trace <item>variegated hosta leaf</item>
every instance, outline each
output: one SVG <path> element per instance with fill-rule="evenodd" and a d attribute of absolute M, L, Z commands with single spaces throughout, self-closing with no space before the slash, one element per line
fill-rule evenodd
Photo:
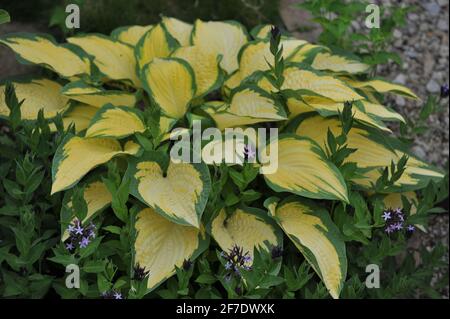
<path fill-rule="evenodd" d="M 266 24 L 264 25 L 259 25 L 253 28 L 250 33 L 254 39 L 266 39 L 270 37 L 272 28 L 273 28 L 273 25 Z"/>
<path fill-rule="evenodd" d="M 243 87 L 233 93 L 230 105 L 220 101 L 207 102 L 203 107 L 203 108 L 213 119 L 216 123 L 218 128 L 222 130 L 228 127 L 233 127 L 263 122 L 279 121 L 287 119 L 285 112 L 268 94 L 256 87 Z"/>
<path fill-rule="evenodd" d="M 39 112 L 42 108 L 45 118 L 51 118 L 65 111 L 68 106 L 68 99 L 59 93 L 62 87 L 58 82 L 47 79 L 41 79 L 35 79 L 25 82 L 12 82 L 17 97 L 19 101 L 24 100 L 20 110 L 22 119 L 29 120 L 36 120 Z M 0 116 L 8 116 L 10 112 L 5 101 L 5 85 L 0 85 Z"/>
<path fill-rule="evenodd" d="M 65 44 L 58 45 L 53 39 L 39 35 L 23 33 L 17 33 L 0 37 L 0 43 L 8 46 L 16 53 L 21 60 L 30 63 L 42 65 L 54 71 L 64 77 L 68 78 L 84 74 L 90 74 L 90 61 L 85 52 L 73 46 Z"/>
<path fill-rule="evenodd" d="M 386 121 L 400 121 L 404 123 L 405 123 L 405 120 L 402 115 L 387 107 L 377 103 L 373 103 L 369 101 L 365 100 L 361 100 L 357 103 L 361 103 L 363 107 L 365 113 L 369 114 L 370 115 Z"/>
<path fill-rule="evenodd" d="M 306 108 L 310 107 L 310 110 L 316 111 L 320 114 L 325 117 L 337 115 L 343 111 L 345 102 L 336 102 L 332 100 L 326 98 L 320 97 L 310 97 L 308 96 L 304 98 L 304 103 Z M 382 130 L 389 132 L 391 131 L 381 120 L 376 117 L 372 115 L 367 114 L 363 105 L 356 101 L 353 105 L 352 113 L 353 113 L 355 119 L 361 122 L 365 123 Z M 289 109 L 301 106 L 303 102 L 297 103 L 293 103 L 288 101 L 288 105 Z M 299 109 L 294 109 L 294 114 L 297 113 L 298 114 Z"/>
<path fill-rule="evenodd" d="M 192 37 L 193 45 L 198 46 L 203 50 L 213 53 L 217 55 L 222 55 L 221 67 L 230 74 L 238 69 L 238 54 L 242 47 L 248 40 L 247 32 L 241 24 L 232 21 L 224 22 L 213 21 L 206 22 L 198 20 L 195 23 Z"/>
<path fill-rule="evenodd" d="M 111 104 L 117 106 L 125 106 L 134 107 L 137 101 L 136 95 L 128 92 L 115 90 L 106 90 L 88 85 L 83 82 L 80 81 L 76 82 L 72 82 L 63 87 L 61 93 L 71 99 L 90 105 L 95 106 L 99 108 L 106 104 Z"/>
<path fill-rule="evenodd" d="M 284 75 L 285 79 L 282 89 L 287 89 L 296 91 L 299 90 L 307 90 L 327 98 L 340 102 L 359 100 L 364 98 L 358 94 L 343 82 L 329 75 L 320 75 L 310 71 L 302 69 L 296 66 L 286 68 Z"/>
<path fill-rule="evenodd" d="M 324 70 L 340 73 L 342 72 L 345 73 L 355 74 L 367 72 L 369 70 L 370 66 L 362 62 L 350 59 L 343 56 L 333 55 L 329 53 L 318 53 L 315 57 L 311 65 L 315 70 L 326 71 Z"/>
<path fill-rule="evenodd" d="M 196 88 L 194 72 L 187 62 L 183 60 L 170 58 L 164 59 L 155 58 L 152 62 L 145 66 L 142 72 L 142 79 L 144 87 L 154 101 L 161 109 L 165 115 L 174 119 L 179 119 L 183 117 L 189 108 L 189 104 L 195 95 Z"/>
<path fill-rule="evenodd" d="M 70 106 L 68 110 L 64 113 L 62 118 L 63 122 L 64 129 L 68 129 L 71 123 L 75 126 L 75 130 L 77 133 L 87 129 L 91 121 L 97 112 L 98 108 L 93 106 L 79 103 L 80 104 L 75 104 Z M 52 131 L 56 131 L 56 127 L 54 123 L 50 123 L 50 127 Z"/>
<path fill-rule="evenodd" d="M 137 132 L 144 132 L 146 129 L 144 122 L 138 110 L 132 108 L 126 107 L 114 106 L 110 104 L 107 104 L 98 111 L 92 121 L 86 133 L 85 137 L 109 137 L 122 138 L 133 134 Z"/>
<path fill-rule="evenodd" d="M 331 219 L 328 212 L 321 208 L 316 207 L 308 202 L 294 199 L 290 199 L 276 207 L 275 218 L 284 231 L 311 265 L 322 280 L 333 298 L 338 298 L 346 277 L 347 269 L 347 261 L 345 244 L 341 237 L 338 229 Z"/>
<path fill-rule="evenodd" d="M 137 220 L 135 226 L 137 232 L 137 236 L 135 244 L 135 263 L 139 265 L 149 272 L 147 287 L 151 290 L 155 288 L 165 280 L 175 273 L 175 266 L 180 268 L 185 260 L 193 260 L 208 247 L 208 241 L 205 232 L 194 227 L 181 225 L 172 222 L 158 214 L 152 208 L 146 208 L 137 215 Z"/>
<path fill-rule="evenodd" d="M 269 63 L 274 66 L 274 58 L 270 51 L 270 42 L 267 38 L 266 40 L 258 40 L 247 43 L 242 49 L 238 56 L 239 62 L 239 70 L 235 73 L 226 81 L 225 86 L 230 89 L 238 87 L 241 82 L 256 72 L 269 70 Z M 283 48 L 283 56 L 286 61 L 289 61 L 289 59 L 300 47 L 306 43 L 305 41 L 291 38 L 284 38 L 280 41 Z"/>
<path fill-rule="evenodd" d="M 303 45 L 297 50 L 296 50 L 294 54 L 289 58 L 290 62 L 303 62 L 308 58 L 314 54 L 318 52 L 329 52 L 329 48 L 318 45 L 308 43 Z"/>
<path fill-rule="evenodd" d="M 125 80 L 131 82 L 132 85 L 139 88 L 141 84 L 136 72 L 136 61 L 133 48 L 130 46 L 121 42 L 102 35 L 84 35 L 82 36 L 71 37 L 66 40 L 80 47 L 89 54 L 94 57 L 94 63 L 103 75 L 104 74 L 108 79 L 115 80 Z"/>
<path fill-rule="evenodd" d="M 134 47 L 139 41 L 146 32 L 150 30 L 154 26 L 150 25 L 145 26 L 133 25 L 135 26 L 130 26 L 120 27 L 112 31 L 111 36 L 113 39 L 118 40 L 126 44 L 128 44 Z"/>
<path fill-rule="evenodd" d="M 167 159 L 161 160 L 159 153 L 147 153 L 138 159 L 133 159 L 130 161 L 127 173 L 131 181 L 131 194 L 139 199 L 144 203 L 155 209 L 155 211 L 176 223 L 183 225 L 189 225 L 200 229 L 200 220 L 206 204 L 211 187 L 211 183 L 208 169 L 205 164 L 178 163 L 176 164 Z M 166 171 L 161 167 L 165 162 L 167 166 Z"/>
<path fill-rule="evenodd" d="M 197 86 L 196 95 L 198 97 L 202 96 L 220 87 L 223 79 L 223 73 L 219 66 L 221 57 L 213 53 L 202 50 L 199 46 L 191 46 L 189 47 L 182 47 L 178 49 L 173 53 L 172 57 L 179 58 L 185 60 L 193 69 Z"/>
<path fill-rule="evenodd" d="M 164 58 L 169 57 L 173 50 L 179 46 L 178 42 L 170 35 L 163 24 L 158 24 L 146 33 L 144 35 L 140 40 L 136 46 L 135 53 L 139 69 L 140 70 L 147 64 L 151 62 L 157 58 Z"/>
<path fill-rule="evenodd" d="M 293 135 L 286 135 L 276 140 L 272 140 L 266 147 L 259 151 L 262 172 L 266 181 L 271 188 L 278 192 L 289 192 L 310 198 L 348 201 L 347 187 L 341 174 L 337 168 L 332 163 L 327 160 L 325 155 L 319 146 L 312 140 Z M 276 163 L 271 163 L 270 152 L 275 152 L 278 151 L 278 157 L 275 156 Z"/>
<path fill-rule="evenodd" d="M 364 187 L 371 187 L 371 183 L 375 183 L 381 175 L 380 169 L 390 166 L 392 161 L 396 164 L 404 153 L 396 149 L 388 143 L 387 137 L 383 139 L 379 134 L 375 134 L 368 129 L 360 127 L 353 127 L 348 134 L 346 143 L 349 148 L 356 149 L 356 151 L 347 157 L 345 162 L 354 162 L 360 168 L 364 169 L 364 178 L 355 178 L 354 182 Z M 425 163 L 410 155 L 403 176 L 393 185 L 401 190 L 413 190 L 425 185 L 430 179 L 435 180 L 441 179 L 444 175 Z M 295 132 L 300 136 L 305 136 L 310 138 L 317 142 L 321 146 L 325 147 L 327 139 L 327 132 L 329 128 L 335 136 L 341 134 L 340 121 L 334 118 L 323 118 L 319 116 L 307 117 L 301 121 Z"/>
<path fill-rule="evenodd" d="M 190 46 L 190 40 L 193 28 L 193 25 L 190 24 L 172 17 L 162 17 L 162 23 L 166 28 L 171 35 L 178 41 L 181 46 Z"/>
<path fill-rule="evenodd" d="M 68 135 L 58 148 L 53 159 L 52 170 L 52 175 L 53 181 L 51 193 L 55 193 L 69 188 L 76 184 L 79 180 L 91 170 L 97 166 L 107 162 L 116 155 L 123 154 L 136 154 L 138 150 L 138 144 L 131 142 L 126 143 L 123 149 L 119 142 L 113 139 L 105 138 L 87 138 L 70 135 Z"/>
<path fill-rule="evenodd" d="M 228 217 L 223 208 L 218 215 L 211 223 L 211 234 L 223 251 L 228 251 L 236 245 L 243 249 L 244 253 L 248 252 L 253 261 L 254 248 L 269 250 L 273 247 L 282 246 L 282 235 L 279 230 L 268 217 L 265 212 L 254 208 L 238 208 Z"/>
<path fill-rule="evenodd" d="M 100 181 L 95 181 L 86 185 L 83 192 L 83 197 L 86 202 L 87 206 L 87 215 L 82 221 L 83 224 L 90 220 L 94 215 L 96 213 L 108 206 L 112 200 L 112 196 L 104 183 Z M 64 241 L 70 236 L 66 228 L 62 236 L 62 241 Z M 72 207 L 72 198 L 70 197 L 67 204 L 68 208 Z"/>
<path fill-rule="evenodd" d="M 202 160 L 207 164 L 220 166 L 222 162 L 231 166 L 236 164 L 241 165 L 245 162 L 245 149 L 249 147 L 256 151 L 257 136 L 251 134 L 252 130 L 248 131 L 244 128 L 241 132 L 234 130 L 232 134 L 228 133 L 222 134 L 215 136 L 213 140 L 202 147 Z M 245 133 L 249 132 L 249 134 Z"/>
<path fill-rule="evenodd" d="M 345 82 L 349 85 L 354 88 L 361 89 L 370 89 L 376 91 L 380 93 L 392 93 L 401 95 L 409 98 L 416 99 L 420 98 L 415 94 L 408 88 L 404 86 L 397 84 L 392 83 L 383 80 L 377 79 L 364 82 L 361 82 L 349 79 L 345 79 Z"/>

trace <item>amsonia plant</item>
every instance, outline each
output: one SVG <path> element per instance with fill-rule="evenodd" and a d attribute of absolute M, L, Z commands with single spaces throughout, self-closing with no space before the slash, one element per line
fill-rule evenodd
<path fill-rule="evenodd" d="M 367 198 L 379 198 L 387 209 L 417 204 L 414 192 L 442 179 L 445 175 L 412 155 L 393 134 L 385 122 L 404 122 L 403 116 L 383 104 L 383 94 L 391 93 L 414 99 L 419 98 L 406 87 L 368 76 L 369 66 L 351 55 L 336 54 L 329 48 L 293 38 L 268 25 L 260 26 L 248 33 L 242 25 L 233 21 L 196 21 L 193 25 L 164 16 L 160 24 L 148 26 L 130 26 L 117 29 L 109 36 L 98 34 L 77 35 L 60 44 L 47 35 L 19 33 L 2 36 L 0 42 L 13 50 L 21 62 L 40 65 L 58 76 L 30 78 L 12 81 L 21 104 L 22 119 L 34 121 L 42 108 L 45 118 L 59 117 L 68 132 L 53 157 L 52 178 L 52 193 L 65 192 L 63 207 L 72 209 L 75 213 L 62 219 L 62 240 L 69 238 L 64 229 L 77 217 L 85 223 L 110 204 L 121 221 L 133 221 L 136 232 L 132 264 L 148 272 L 147 289 L 152 290 L 176 272 L 186 260 L 192 261 L 206 249 L 212 238 L 225 252 L 238 248 L 249 255 L 241 262 L 250 268 L 255 250 L 281 250 L 284 238 L 291 240 L 321 279 L 333 298 L 338 298 L 347 276 L 346 242 L 354 240 L 364 243 L 370 242 L 373 229 L 384 227 L 378 207 L 369 207 L 363 202 Z M 256 151 L 261 157 L 273 148 L 278 147 L 277 169 L 268 173 L 260 162 L 238 165 L 174 162 L 168 156 L 173 143 L 169 138 L 172 129 L 181 127 L 190 134 L 194 120 L 200 120 L 204 128 L 217 127 L 222 131 L 234 127 L 277 127 L 281 134 Z M 122 181 L 116 186 L 105 178 L 105 163 L 116 164 Z M 77 216 L 73 198 L 81 194 L 87 205 L 85 216 Z M 7 116 L 10 110 L 4 103 L 4 84 L 0 88 L 0 116 Z M 249 157 L 248 147 L 242 155 Z"/>

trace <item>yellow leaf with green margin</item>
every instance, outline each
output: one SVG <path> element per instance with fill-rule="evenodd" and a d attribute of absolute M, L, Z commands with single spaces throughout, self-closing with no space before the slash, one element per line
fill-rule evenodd
<path fill-rule="evenodd" d="M 183 59 L 193 68 L 197 87 L 196 96 L 199 97 L 204 95 L 218 88 L 221 84 L 223 77 L 223 73 L 219 66 L 221 58 L 216 54 L 204 51 L 197 46 L 192 46 L 188 47 L 182 47 L 178 49 L 173 53 L 172 57 Z"/>
<path fill-rule="evenodd" d="M 238 54 L 241 49 L 248 40 L 248 36 L 244 27 L 239 23 L 232 21 L 219 22 L 215 21 L 206 22 L 199 20 L 195 21 L 192 39 L 193 45 L 198 46 L 203 50 L 218 55 L 222 55 L 221 66 L 229 75 L 239 68 L 238 61 Z"/>
<path fill-rule="evenodd" d="M 150 25 L 144 26 L 137 25 L 133 25 L 135 26 L 130 26 L 120 27 L 112 31 L 111 36 L 112 38 L 120 41 L 126 44 L 128 44 L 134 47 L 139 41 L 146 32 L 150 30 L 154 26 Z"/>
<path fill-rule="evenodd" d="M 237 208 L 228 218 L 224 208 L 221 210 L 211 223 L 211 234 L 223 251 L 227 252 L 232 249 L 235 245 L 243 249 L 244 253 L 248 252 L 249 256 L 253 259 L 254 249 L 264 249 L 268 251 L 272 248 L 282 246 L 282 235 L 272 220 L 270 220 L 265 212 L 254 208 Z M 252 260 L 249 264 L 251 266 Z"/>
<path fill-rule="evenodd" d="M 107 104 L 99 110 L 93 119 L 88 129 L 87 129 L 85 137 L 109 137 L 122 138 L 133 134 L 137 132 L 144 132 L 146 128 L 141 115 L 138 110 L 127 107 L 114 106 L 110 104 Z"/>
<path fill-rule="evenodd" d="M 191 34 L 193 29 L 193 25 L 177 19 L 170 17 L 162 17 L 162 23 L 167 29 L 170 34 L 179 42 L 181 46 L 189 46 L 190 42 Z"/>
<path fill-rule="evenodd" d="M 147 286 L 149 290 L 152 290 L 175 273 L 175 267 L 182 267 L 184 260 L 193 260 L 208 247 L 208 241 L 204 232 L 194 227 L 180 225 L 172 222 L 158 214 L 152 208 L 146 208 L 138 213 L 135 226 L 137 233 L 135 244 L 135 263 L 149 272 Z"/>
<path fill-rule="evenodd" d="M 367 72 L 370 68 L 370 66 L 366 64 L 356 60 L 352 60 L 347 58 L 343 56 L 333 55 L 329 53 L 323 52 L 319 52 L 315 57 L 311 65 L 315 70 L 324 71 L 326 70 L 339 73 L 343 72 L 353 74 L 363 73 Z"/>
<path fill-rule="evenodd" d="M 111 80 L 121 80 L 129 82 L 136 87 L 140 87 L 141 84 L 136 72 L 136 59 L 134 55 L 133 47 L 126 44 L 103 35 L 86 35 L 67 38 L 67 41 L 80 47 L 89 54 L 94 57 L 94 64 L 97 66 L 101 73 Z"/>
<path fill-rule="evenodd" d="M 164 58 L 169 57 L 173 50 L 177 48 L 179 45 L 175 39 L 170 35 L 163 24 L 158 24 L 146 33 L 144 35 L 140 40 L 136 46 L 135 51 L 136 57 L 138 64 L 139 69 L 142 69 L 146 65 L 152 61 L 157 58 Z"/>
<path fill-rule="evenodd" d="M 82 224 L 83 224 L 90 220 L 94 215 L 96 213 L 103 209 L 107 206 L 112 202 L 112 196 L 104 183 L 100 181 L 94 181 L 86 185 L 83 192 L 83 197 L 86 202 L 87 208 L 87 213 L 86 217 L 82 220 Z M 63 234 L 61 240 L 64 241 L 70 236 L 66 228 Z M 71 200 L 66 204 L 70 209 L 72 206 L 72 202 Z"/>
<path fill-rule="evenodd" d="M 63 77 L 68 78 L 90 73 L 90 60 L 86 53 L 74 46 L 66 44 L 58 44 L 50 37 L 28 33 L 16 33 L 0 37 L 0 42 L 13 50 L 18 56 L 20 61 L 35 64 L 42 65 L 57 73 Z"/>
<path fill-rule="evenodd" d="M 258 123 L 263 122 L 281 121 L 287 119 L 286 115 L 282 107 L 278 106 L 274 100 L 265 92 L 256 87 L 243 87 L 233 92 L 230 104 L 219 101 L 213 101 L 205 103 L 201 108 L 210 115 L 216 123 L 218 128 L 222 130 L 228 127 L 233 127 Z"/>
<path fill-rule="evenodd" d="M 77 133 L 87 129 L 91 121 L 94 117 L 98 110 L 98 108 L 93 106 L 79 103 L 80 104 L 75 104 L 70 106 L 68 110 L 64 113 L 62 118 L 64 128 L 66 131 L 72 122 L 75 126 L 75 130 Z M 50 127 L 52 132 L 56 131 L 56 127 L 54 123 L 50 123 Z"/>
<path fill-rule="evenodd" d="M 208 168 L 204 163 L 175 163 L 161 154 L 156 152 L 149 152 L 138 158 L 130 160 L 127 175 L 131 181 L 130 190 L 131 194 L 153 209 L 160 214 L 174 222 L 183 225 L 187 225 L 200 228 L 200 220 L 206 205 L 211 186 Z"/>
<path fill-rule="evenodd" d="M 81 82 L 72 82 L 63 87 L 61 91 L 62 94 L 73 100 L 75 100 L 85 104 L 91 105 L 99 108 L 106 104 L 111 104 L 117 106 L 125 106 L 134 107 L 137 102 L 137 98 L 135 94 L 129 93 L 124 91 L 112 90 L 106 90 L 88 85 L 80 81 Z"/>
<path fill-rule="evenodd" d="M 250 33 L 254 39 L 261 39 L 261 40 L 269 38 L 271 35 L 271 31 L 274 26 L 269 24 L 262 24 L 264 25 L 259 25 L 253 28 Z"/>
<path fill-rule="evenodd" d="M 268 185 L 274 190 L 278 192 L 289 192 L 310 198 L 348 201 L 348 196 L 346 184 L 339 170 L 332 163 L 327 160 L 325 155 L 319 145 L 312 140 L 293 135 L 283 135 L 278 139 L 274 139 L 266 146 L 259 151 L 260 161 L 262 165 L 260 172 L 263 174 Z M 270 153 L 277 151 L 279 156 L 275 157 L 276 163 L 271 163 Z"/>
<path fill-rule="evenodd" d="M 372 90 L 376 91 L 380 93 L 392 93 L 402 95 L 409 98 L 416 99 L 420 98 L 415 94 L 408 88 L 404 86 L 398 84 L 390 83 L 390 82 L 378 79 L 363 82 L 347 79 L 344 81 L 349 85 L 354 88 L 361 89 L 366 89 L 368 88 Z"/>
<path fill-rule="evenodd" d="M 39 112 L 42 108 L 45 118 L 50 118 L 54 117 L 58 114 L 64 112 L 69 106 L 67 98 L 60 94 L 60 91 L 62 87 L 59 83 L 48 79 L 40 78 L 42 79 L 34 79 L 27 81 L 18 81 L 12 82 L 19 102 L 23 100 L 24 101 L 20 109 L 22 119 L 29 120 L 36 120 Z M 0 117 L 4 116 L 8 116 L 10 111 L 5 102 L 5 85 L 0 85 Z"/>
<path fill-rule="evenodd" d="M 395 145 L 390 145 L 393 140 L 386 136 L 381 136 L 379 133 L 375 134 L 369 128 L 365 128 L 358 126 L 354 126 L 347 135 L 347 147 L 357 150 L 345 159 L 345 162 L 355 162 L 358 168 L 364 169 L 364 177 L 352 179 L 359 185 L 367 188 L 371 188 L 371 183 L 375 183 L 381 175 L 380 171 L 386 167 L 391 165 L 391 162 L 397 163 L 405 153 L 399 150 Z M 413 156 L 409 155 L 409 159 L 406 165 L 405 171 L 400 178 L 393 186 L 403 191 L 414 190 L 426 185 L 431 180 L 437 181 L 445 176 L 442 173 L 423 162 Z M 341 128 L 340 121 L 335 118 L 325 118 L 318 116 L 305 116 L 296 129 L 296 134 L 310 138 L 315 141 L 325 149 L 327 141 L 327 134 L 328 128 L 337 137 L 341 132 Z"/>
<path fill-rule="evenodd" d="M 345 281 L 347 270 L 347 261 L 345 243 L 342 239 L 338 229 L 331 219 L 328 212 L 321 208 L 316 207 L 312 203 L 299 199 L 291 198 L 280 204 L 276 208 L 275 218 L 284 231 L 310 264 L 322 280 L 332 297 L 336 299 L 338 298 Z"/>
<path fill-rule="evenodd" d="M 327 98 L 340 102 L 359 100 L 364 98 L 358 94 L 343 82 L 329 75 L 320 75 L 310 71 L 302 69 L 297 66 L 287 67 L 284 73 L 285 80 L 282 89 L 287 89 L 296 91 L 299 90 L 307 90 Z"/>
<path fill-rule="evenodd" d="M 188 110 L 191 101 L 195 95 L 196 88 L 194 72 L 187 62 L 183 60 L 173 58 L 163 59 L 156 58 L 152 62 L 145 66 L 142 72 L 142 76 L 144 87 L 154 101 L 161 109 L 163 114 L 174 119 L 179 119 L 183 117 Z"/>
<path fill-rule="evenodd" d="M 130 154 L 134 155 L 138 150 L 138 145 L 132 142 L 128 142 L 123 150 L 121 145 L 117 140 L 106 138 L 87 138 L 75 136 L 69 134 L 59 146 L 53 159 L 52 170 L 52 177 L 53 181 L 51 194 L 67 189 L 73 186 L 85 175 L 94 168 L 107 162 L 115 156 L 122 154 Z"/>

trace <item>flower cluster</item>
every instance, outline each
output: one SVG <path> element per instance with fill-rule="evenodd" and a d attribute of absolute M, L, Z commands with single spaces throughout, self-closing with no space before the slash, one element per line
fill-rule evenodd
<path fill-rule="evenodd" d="M 385 226 L 385 231 L 388 235 L 389 234 L 401 231 L 405 228 L 405 217 L 403 212 L 402 209 L 398 208 L 394 209 L 390 208 L 383 212 L 382 218 L 384 219 L 386 227 Z M 409 232 L 413 232 L 416 228 L 412 225 L 408 225 L 405 229 Z"/>
<path fill-rule="evenodd" d="M 226 259 L 225 268 L 228 272 L 225 277 L 226 280 L 231 280 L 231 277 L 234 275 L 239 278 L 241 275 L 241 269 L 247 270 L 251 270 L 251 267 L 247 264 L 251 263 L 252 259 L 248 251 L 244 253 L 243 248 L 235 244 L 229 251 L 228 253 L 224 252 L 221 253 L 221 257 Z"/>
<path fill-rule="evenodd" d="M 123 299 L 122 293 L 112 290 L 111 291 L 103 292 L 101 296 L 105 299 Z"/>
<path fill-rule="evenodd" d="M 96 231 L 96 227 L 91 221 L 87 226 L 83 226 L 80 220 L 76 219 L 68 226 L 67 230 L 69 233 L 69 238 L 66 244 L 66 249 L 70 251 L 70 252 L 74 251 L 77 247 L 82 248 L 86 248 L 89 244 L 96 236 L 95 229 Z"/>
<path fill-rule="evenodd" d="M 134 268 L 134 280 L 141 281 L 145 279 L 149 274 L 149 271 L 146 271 L 144 267 L 141 267 L 139 263 L 137 263 Z"/>

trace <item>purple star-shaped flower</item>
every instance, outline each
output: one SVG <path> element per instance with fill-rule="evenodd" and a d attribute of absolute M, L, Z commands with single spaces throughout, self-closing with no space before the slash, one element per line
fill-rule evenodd
<path fill-rule="evenodd" d="M 395 229 L 399 230 L 403 229 L 403 224 L 400 222 L 394 225 Z"/>
<path fill-rule="evenodd" d="M 80 248 L 86 248 L 90 242 L 88 237 L 83 237 L 80 244 Z"/>
<path fill-rule="evenodd" d="M 95 239 L 96 235 L 94 231 L 95 230 L 91 230 L 89 234 L 89 237 L 93 239 Z"/>
<path fill-rule="evenodd" d="M 82 225 L 78 225 L 75 229 L 74 228 L 75 234 L 80 235 L 84 234 L 83 233 L 83 229 L 84 230 L 81 226 Z"/>
<path fill-rule="evenodd" d="M 114 298 L 117 299 L 123 299 L 122 294 L 118 292 L 115 292 L 114 294 Z"/>
<path fill-rule="evenodd" d="M 243 260 L 245 263 L 249 263 L 253 260 L 252 259 L 249 255 L 245 255 L 247 256 L 244 256 Z"/>
<path fill-rule="evenodd" d="M 385 232 L 388 234 L 392 233 L 394 230 L 392 226 L 391 228 L 391 224 L 390 226 L 386 227 Z"/>
<path fill-rule="evenodd" d="M 415 226 L 411 225 L 408 225 L 407 227 L 407 231 L 412 232 L 415 230 Z"/>
<path fill-rule="evenodd" d="M 246 147 L 245 145 L 244 152 L 245 154 L 249 160 L 253 159 L 254 157 L 255 159 L 256 153 L 254 149 L 253 149 L 251 145 L 247 145 Z"/>
<path fill-rule="evenodd" d="M 74 247 L 73 243 L 70 242 L 66 244 L 66 249 L 69 250 L 69 251 L 74 249 Z"/>
<path fill-rule="evenodd" d="M 382 216 L 382 219 L 383 217 L 384 221 L 388 221 L 387 220 L 392 218 L 391 216 L 391 212 L 385 211 Z"/>
<path fill-rule="evenodd" d="M 74 226 L 70 224 L 67 229 L 69 233 L 70 232 L 71 233 L 75 231 L 75 227 Z"/>
<path fill-rule="evenodd" d="M 225 265 L 225 269 L 229 270 L 230 269 L 232 268 L 232 263 L 231 262 L 227 262 Z"/>

